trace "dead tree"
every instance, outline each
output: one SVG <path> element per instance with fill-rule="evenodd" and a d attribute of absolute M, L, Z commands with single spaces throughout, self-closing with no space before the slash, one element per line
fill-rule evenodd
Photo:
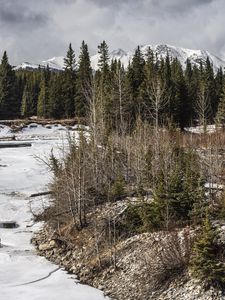
<path fill-rule="evenodd" d="M 195 110 L 197 114 L 199 122 L 199 125 L 203 127 L 203 132 L 206 133 L 207 125 L 211 110 L 211 106 L 210 104 L 208 91 L 207 91 L 205 86 L 202 84 L 199 89 L 198 96 L 196 100 Z"/>

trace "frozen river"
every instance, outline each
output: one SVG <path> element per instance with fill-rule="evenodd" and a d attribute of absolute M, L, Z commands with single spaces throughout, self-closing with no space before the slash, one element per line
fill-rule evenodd
<path fill-rule="evenodd" d="M 30 194 L 45 190 L 45 185 L 49 180 L 49 175 L 44 165 L 40 164 L 34 156 L 41 156 L 48 155 L 52 147 L 56 147 L 60 142 L 58 136 L 54 139 L 51 134 L 51 130 L 47 131 L 48 136 L 52 138 L 48 141 L 44 130 L 39 127 L 40 132 L 37 139 L 32 134 L 32 147 L 26 148 L 0 148 L 0 222 L 5 221 L 16 221 L 19 226 L 14 229 L 6 229 L 0 228 L 0 235 L 2 246 L 0 249 L 0 300 L 60 300 L 65 299 L 70 300 L 98 300 L 105 299 L 102 292 L 90 287 L 80 284 L 73 278 L 65 272 L 42 257 L 36 256 L 34 247 L 30 244 L 30 240 L 34 231 L 39 229 L 42 224 L 33 224 L 30 208 Z M 31 132 L 27 130 L 19 137 L 28 139 Z M 8 134 L 6 127 L 2 131 L 4 135 Z M 32 207 L 40 205 L 40 203 L 33 203 Z M 30 131 L 36 131 L 32 128 Z"/>

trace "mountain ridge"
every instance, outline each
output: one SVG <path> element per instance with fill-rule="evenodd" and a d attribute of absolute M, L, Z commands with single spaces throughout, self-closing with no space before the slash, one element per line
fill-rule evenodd
<path fill-rule="evenodd" d="M 210 61 L 213 65 L 215 73 L 221 66 L 224 71 L 225 69 L 225 61 L 213 54 L 205 50 L 196 50 L 179 47 L 174 46 L 166 44 L 160 44 L 156 45 L 144 45 L 140 46 L 141 52 L 145 55 L 149 47 L 153 50 L 154 54 L 161 58 L 165 58 L 168 53 L 171 58 L 176 58 L 180 61 L 183 68 L 185 68 L 186 61 L 189 59 L 192 65 L 200 66 L 200 62 L 204 63 L 208 57 Z M 24 69 L 22 70 L 32 70 L 40 68 L 38 67 L 44 68 L 48 65 L 51 70 L 56 71 L 62 71 L 64 68 L 64 59 L 63 55 L 58 57 L 54 57 L 50 59 L 42 61 L 36 64 L 34 63 L 24 62 L 13 68 L 16 70 Z M 127 52 L 120 48 L 109 52 L 110 60 L 115 59 L 120 60 L 126 69 L 136 50 L 128 51 Z M 93 69 L 97 71 L 98 67 L 99 53 L 91 56 L 91 64 Z"/>

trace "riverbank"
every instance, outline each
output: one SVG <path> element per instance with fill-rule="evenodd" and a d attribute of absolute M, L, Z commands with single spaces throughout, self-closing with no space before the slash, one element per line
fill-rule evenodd
<path fill-rule="evenodd" d="M 117 245 L 117 261 L 116 268 L 106 262 L 110 255 L 105 254 L 104 263 L 99 269 L 94 258 L 94 253 L 87 241 L 91 239 L 91 234 L 87 236 L 81 234 L 81 240 L 83 240 L 83 248 L 78 243 L 74 244 L 60 236 L 47 225 L 42 230 L 35 234 L 32 241 L 36 248 L 38 254 L 45 257 L 49 260 L 62 267 L 72 274 L 76 274 L 82 283 L 88 284 L 104 291 L 104 294 L 108 296 L 112 299 L 121 300 L 169 300 L 174 299 L 191 300 L 195 299 L 202 300 L 224 300 L 225 296 L 220 292 L 212 288 L 207 290 L 201 284 L 190 277 L 186 268 L 176 269 L 177 265 L 181 259 L 174 236 L 169 235 L 164 232 L 139 234 L 123 241 Z M 174 249 L 160 257 L 161 247 L 166 248 L 166 245 L 171 245 L 174 243 Z M 181 239 L 185 237 L 187 228 L 179 232 Z M 186 256 L 183 251 L 183 258 Z"/>
<path fill-rule="evenodd" d="M 0 221 L 15 221 L 18 226 L 12 229 L 0 228 L 0 235 L 2 247 L 0 249 L 0 281 L 1 299 L 24 300 L 24 299 L 41 300 L 45 299 L 52 300 L 62 300 L 67 294 L 67 299 L 89 300 L 90 299 L 101 300 L 105 299 L 102 292 L 85 285 L 80 284 L 75 276 L 71 276 L 61 268 L 56 265 L 49 262 L 43 257 L 38 256 L 30 241 L 34 233 L 41 229 L 43 223 L 35 223 L 33 220 L 32 210 L 36 212 L 45 207 L 48 203 L 44 196 L 31 198 L 30 195 L 39 193 L 45 191 L 45 187 L 51 178 L 46 167 L 37 160 L 36 157 L 44 157 L 50 153 L 52 148 L 56 150 L 61 145 L 62 141 L 57 134 L 53 137 L 50 129 L 43 138 L 42 131 L 37 134 L 31 131 L 33 130 L 28 128 L 24 131 L 20 132 L 20 139 L 32 139 L 32 147 L 18 148 L 0 148 Z M 46 140 L 49 135 L 52 139 Z"/>
<path fill-rule="evenodd" d="M 13 128 L 23 125 L 29 125 L 33 123 L 35 123 L 39 125 L 47 125 L 47 124 L 51 125 L 56 124 L 60 124 L 63 126 L 73 126 L 77 124 L 84 124 L 86 123 L 84 118 L 79 118 L 81 119 L 76 118 L 68 119 L 46 119 L 34 117 L 33 118 L 23 119 L 4 120 L 0 120 L 0 124 L 12 127 Z"/>

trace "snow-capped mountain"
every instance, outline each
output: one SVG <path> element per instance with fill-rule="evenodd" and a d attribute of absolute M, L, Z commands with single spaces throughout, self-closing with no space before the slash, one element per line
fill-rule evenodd
<path fill-rule="evenodd" d="M 28 70 L 32 70 L 40 68 L 46 68 L 48 65 L 50 69 L 54 71 L 62 71 L 64 68 L 64 57 L 62 56 L 58 56 L 60 57 L 54 57 L 50 59 L 43 61 L 42 61 L 39 63 L 33 64 L 35 63 L 24 62 L 14 68 L 14 70 L 21 70 L 19 69 Z"/>
<path fill-rule="evenodd" d="M 221 66 L 224 71 L 225 69 L 225 61 L 207 51 L 203 50 L 194 50 L 178 47 L 167 45 L 146 45 L 140 46 L 141 52 L 145 55 L 149 47 L 151 48 L 158 58 L 165 58 L 168 53 L 171 58 L 177 58 L 185 69 L 186 60 L 189 59 L 192 64 L 199 66 L 200 62 L 205 62 L 208 56 L 215 69 L 213 70 L 217 71 Z M 15 67 L 15 70 L 21 69 L 25 69 L 29 70 L 36 69 L 40 66 L 42 68 L 49 66 L 50 69 L 60 71 L 64 69 L 64 60 L 63 55 L 59 57 L 54 57 L 50 59 L 36 64 L 25 62 Z M 127 67 L 132 58 L 134 54 L 135 50 L 126 52 L 122 49 L 118 49 L 110 52 L 110 59 L 116 59 L 121 61 L 125 68 Z M 99 54 L 96 54 L 91 57 L 91 63 L 94 70 L 98 69 Z"/>

